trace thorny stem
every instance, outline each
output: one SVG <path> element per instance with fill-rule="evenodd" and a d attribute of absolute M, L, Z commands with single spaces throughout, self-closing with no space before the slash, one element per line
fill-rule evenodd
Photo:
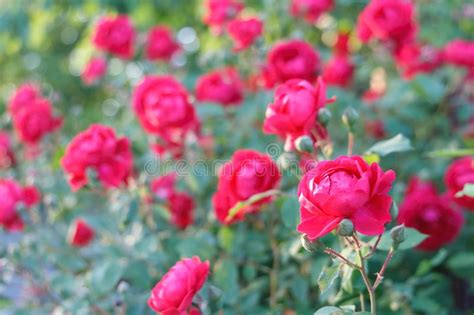
<path fill-rule="evenodd" d="M 393 248 L 391 248 L 388 253 L 386 258 L 380 270 L 377 274 L 377 277 L 374 283 L 373 288 L 374 290 L 379 286 L 383 279 L 383 277 L 387 267 L 393 256 L 394 252 Z"/>
<path fill-rule="evenodd" d="M 361 291 L 359 296 L 360 298 L 361 311 L 364 312 L 365 312 L 365 302 L 364 295 Z"/>
<path fill-rule="evenodd" d="M 371 314 L 376 315 L 376 298 L 375 291 L 374 287 L 373 287 L 365 269 L 365 259 L 363 255 L 362 254 L 359 240 L 356 234 L 354 234 L 353 238 L 355 245 L 355 249 L 357 253 L 360 260 L 361 266 L 359 270 L 361 273 L 364 282 L 367 288 L 369 295 L 370 302 L 371 308 Z"/>
<path fill-rule="evenodd" d="M 280 265 L 279 262 L 279 254 L 278 243 L 275 237 L 274 232 L 274 223 L 275 215 L 273 215 L 276 211 L 272 211 L 272 215 L 270 223 L 268 230 L 270 241 L 272 252 L 273 260 L 273 264 L 272 268 L 270 272 L 270 306 L 273 310 L 276 305 L 277 299 L 276 294 L 277 296 L 278 284 L 278 277 Z"/>
<path fill-rule="evenodd" d="M 330 248 L 327 248 L 324 252 L 336 258 L 339 258 L 342 262 L 347 264 L 353 268 L 356 269 L 360 269 L 360 266 L 358 266 L 350 261 L 346 258 L 337 252 Z"/>

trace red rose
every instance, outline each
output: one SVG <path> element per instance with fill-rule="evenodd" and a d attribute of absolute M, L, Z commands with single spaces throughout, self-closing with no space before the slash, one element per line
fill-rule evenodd
<path fill-rule="evenodd" d="M 325 83 L 329 85 L 333 85 L 343 87 L 347 87 L 351 83 L 355 68 L 351 61 L 349 56 L 336 54 L 332 57 L 324 67 L 323 73 L 322 77 L 323 77 Z"/>
<path fill-rule="evenodd" d="M 318 239 L 334 230 L 343 219 L 351 219 L 357 232 L 369 236 L 383 234 L 385 225 L 391 220 L 390 211 L 392 200 L 388 193 L 395 178 L 395 173 L 391 170 L 384 172 L 377 163 L 369 164 L 359 156 L 350 157 L 340 157 L 332 161 L 322 161 L 306 173 L 300 182 L 298 192 L 301 221 L 297 229 L 301 233 L 306 234 L 310 240 Z"/>
<path fill-rule="evenodd" d="M 457 197 L 458 192 L 463 190 L 464 185 L 469 184 L 474 184 L 474 157 L 469 156 L 462 158 L 458 159 L 452 162 L 446 171 L 444 178 L 445 184 L 448 190 L 448 193 L 452 200 L 461 206 L 462 206 L 474 211 L 474 197 L 465 196 Z"/>
<path fill-rule="evenodd" d="M 196 96 L 199 101 L 205 101 L 214 102 L 226 106 L 232 106 L 239 105 L 243 99 L 243 84 L 239 76 L 238 72 L 235 68 L 227 67 L 210 72 L 200 77 L 196 84 Z"/>
<path fill-rule="evenodd" d="M 369 120 L 365 122 L 365 132 L 374 138 L 378 139 L 382 139 L 386 136 L 385 127 L 383 120 L 377 119 L 375 120 Z"/>
<path fill-rule="evenodd" d="M 233 223 L 244 218 L 245 214 L 257 211 L 262 205 L 271 201 L 271 197 L 265 198 L 239 211 L 235 217 L 230 221 L 226 220 L 230 210 L 240 201 L 244 201 L 256 194 L 265 192 L 274 189 L 278 186 L 281 175 L 277 166 L 269 156 L 253 150 L 239 150 L 234 153 L 231 160 L 223 165 L 219 172 L 217 191 L 214 195 L 212 200 L 216 216 L 219 221 L 224 224 L 228 224 Z"/>
<path fill-rule="evenodd" d="M 174 39 L 170 29 L 165 26 L 155 26 L 148 32 L 145 50 L 146 56 L 148 60 L 153 61 L 161 60 L 162 61 L 169 61 L 176 52 L 180 50 L 180 46 L 178 44 Z"/>
<path fill-rule="evenodd" d="M 124 59 L 129 59 L 133 57 L 134 52 L 135 30 L 128 16 L 124 15 L 120 15 L 115 17 L 102 17 L 97 24 L 93 38 L 93 44 L 99 49 Z"/>
<path fill-rule="evenodd" d="M 10 136 L 5 132 L 0 131 L 0 169 L 6 169 L 16 164 L 16 160 L 15 157 L 10 140 Z"/>
<path fill-rule="evenodd" d="M 228 31 L 230 36 L 234 43 L 234 51 L 238 52 L 244 50 L 253 44 L 258 37 L 260 37 L 263 31 L 263 25 L 262 21 L 258 18 L 251 18 L 245 19 L 241 18 L 237 18 L 229 23 L 228 27 Z"/>
<path fill-rule="evenodd" d="M 211 27 L 215 32 L 220 33 L 225 24 L 232 20 L 245 6 L 238 0 L 206 0 L 205 5 L 206 10 L 206 14 L 204 17 L 204 23 Z"/>
<path fill-rule="evenodd" d="M 287 41 L 281 42 L 274 46 L 270 51 L 267 58 L 267 63 L 266 74 L 267 80 L 274 84 L 280 82 L 282 83 L 291 79 L 303 79 L 309 81 L 315 80 L 320 61 L 319 54 L 309 44 L 301 40 L 289 40 Z"/>
<path fill-rule="evenodd" d="M 163 315 L 185 315 L 188 311 L 196 313 L 191 306 L 193 298 L 202 287 L 206 280 L 209 272 L 209 261 L 201 262 L 200 258 L 196 256 L 192 258 L 185 258 L 175 264 L 152 289 L 148 304 L 152 310 Z"/>
<path fill-rule="evenodd" d="M 175 157 L 180 157 L 183 153 L 185 141 L 188 135 L 199 133 L 200 123 L 195 112 L 194 108 L 190 103 L 188 94 L 184 87 L 171 76 L 148 76 L 135 88 L 132 101 L 134 110 L 143 128 L 148 132 L 159 136 L 161 141 L 154 145 L 153 149 L 160 154 L 169 152 Z"/>
<path fill-rule="evenodd" d="M 11 116 L 15 116 L 15 114 L 19 112 L 22 108 L 28 107 L 37 99 L 42 98 L 38 86 L 34 84 L 24 84 L 18 88 L 13 95 L 10 100 L 8 106 L 9 111 Z"/>
<path fill-rule="evenodd" d="M 460 212 L 451 207 L 448 199 L 437 194 L 436 189 L 432 183 L 420 181 L 417 177 L 411 179 L 405 195 L 405 197 L 399 208 L 398 222 L 407 226 L 415 229 L 428 236 L 424 241 L 417 246 L 418 249 L 428 251 L 436 250 L 454 240 L 461 230 L 464 220 Z"/>
<path fill-rule="evenodd" d="M 408 0 L 371 0 L 359 16 L 358 21 L 357 29 L 360 40 L 365 43 L 373 38 L 392 43 L 398 48 L 401 44 L 412 42 L 415 38 L 417 28 L 414 17 L 414 5 Z"/>
<path fill-rule="evenodd" d="M 417 73 L 430 73 L 437 69 L 442 63 L 442 56 L 440 50 L 428 45 L 421 45 L 416 43 L 413 43 L 402 46 L 397 52 L 395 56 L 395 60 L 397 64 L 402 70 L 404 78 L 409 79 L 413 78 Z"/>
<path fill-rule="evenodd" d="M 106 187 L 117 187 L 124 183 L 126 184 L 132 170 L 132 154 L 129 141 L 126 137 L 118 138 L 112 128 L 97 124 L 93 124 L 86 130 L 78 134 L 69 144 L 61 161 L 62 166 L 64 170 L 68 175 L 69 182 L 73 190 L 76 191 L 81 188 L 89 182 L 87 175 L 88 169 L 94 170 L 97 174 L 98 180 Z"/>
<path fill-rule="evenodd" d="M 75 247 L 82 247 L 86 246 L 94 239 L 95 233 L 92 227 L 87 224 L 87 222 L 82 219 L 76 219 L 70 227 L 68 234 L 68 243 Z"/>
<path fill-rule="evenodd" d="M 95 83 L 102 78 L 105 74 L 107 70 L 107 62 L 104 58 L 96 57 L 90 60 L 86 65 L 82 73 L 81 74 L 82 81 L 87 85 L 91 85 Z"/>
<path fill-rule="evenodd" d="M 151 190 L 156 196 L 164 201 L 168 210 L 171 215 L 171 223 L 180 229 L 184 229 L 194 222 L 193 213 L 194 207 L 194 200 L 190 195 L 184 192 L 180 192 L 175 189 L 176 183 L 176 173 L 170 173 L 170 174 L 160 177 L 152 181 L 151 186 Z"/>
<path fill-rule="evenodd" d="M 370 90 L 365 91 L 363 95 L 362 96 L 362 100 L 369 104 L 371 104 L 379 100 L 384 96 L 385 93 L 386 92 L 373 89 L 368 89 Z"/>
<path fill-rule="evenodd" d="M 27 85 L 22 86 L 16 91 L 9 104 L 9 109 L 12 119 L 14 127 L 21 141 L 30 146 L 35 146 L 45 135 L 54 131 L 60 127 L 62 123 L 62 119 L 53 116 L 53 111 L 51 103 L 48 100 L 41 97 L 39 90 L 35 85 Z"/>
<path fill-rule="evenodd" d="M 9 179 L 0 179 L 0 226 L 2 226 L 8 231 L 21 231 L 24 227 L 24 223 L 17 209 L 20 204 L 24 204 L 28 208 L 38 203 L 39 201 L 39 193 L 36 188 L 29 186 L 23 189 L 16 181 Z M 35 196 L 30 195 L 34 192 Z"/>
<path fill-rule="evenodd" d="M 444 47 L 443 52 L 443 57 L 445 62 L 451 64 L 458 66 L 467 67 L 474 67 L 474 41 L 470 41 L 459 39 L 457 39 L 450 42 Z"/>
<path fill-rule="evenodd" d="M 319 78 L 315 86 L 304 80 L 293 79 L 279 86 L 276 90 L 273 104 L 268 105 L 266 116 L 263 127 L 263 131 L 268 134 L 276 134 L 286 141 L 285 149 L 289 150 L 294 148 L 294 142 L 299 136 L 307 135 L 314 138 L 315 133 L 321 138 L 325 137 L 325 133 L 324 128 L 318 124 L 316 119 L 319 111 L 322 108 L 328 103 L 324 82 Z"/>
<path fill-rule="evenodd" d="M 324 13 L 332 9 L 334 5 L 334 0 L 292 0 L 290 7 L 290 12 L 292 16 L 298 17 L 302 17 L 309 23 L 313 23 Z"/>

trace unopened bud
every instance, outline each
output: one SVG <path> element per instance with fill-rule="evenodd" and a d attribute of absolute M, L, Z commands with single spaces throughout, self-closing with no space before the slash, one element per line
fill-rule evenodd
<path fill-rule="evenodd" d="M 277 162 L 278 166 L 282 169 L 290 169 L 292 166 L 297 165 L 298 165 L 298 160 L 296 155 L 292 152 L 284 152 L 278 157 Z"/>
<path fill-rule="evenodd" d="M 350 131 L 351 129 L 352 131 L 353 127 L 358 120 L 359 119 L 359 115 L 357 111 L 353 108 L 351 107 L 349 107 L 345 109 L 342 116 L 342 120 L 343 122 Z"/>
<path fill-rule="evenodd" d="M 302 137 L 298 137 L 295 141 L 295 145 L 296 149 L 300 152 L 310 153 L 313 152 L 314 144 L 312 139 L 308 136 L 300 136 Z"/>
<path fill-rule="evenodd" d="M 390 234 L 392 239 L 392 243 L 395 248 L 399 246 L 398 245 L 405 241 L 406 237 L 405 228 L 404 224 L 396 226 L 391 230 Z"/>
<path fill-rule="evenodd" d="M 319 110 L 318 115 L 318 121 L 322 126 L 326 127 L 328 124 L 332 116 L 331 112 L 326 108 L 323 108 Z"/>
<path fill-rule="evenodd" d="M 351 220 L 347 219 L 343 219 L 339 224 L 337 231 L 340 236 L 352 236 L 354 231 L 354 226 Z"/>
<path fill-rule="evenodd" d="M 309 240 L 309 239 L 306 235 L 302 235 L 301 238 L 301 242 L 303 247 L 306 251 L 311 252 L 322 251 L 326 249 L 326 246 L 318 239 L 317 239 L 313 241 Z"/>

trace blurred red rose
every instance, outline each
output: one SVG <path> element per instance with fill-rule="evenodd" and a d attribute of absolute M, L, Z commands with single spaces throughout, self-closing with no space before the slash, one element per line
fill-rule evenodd
<path fill-rule="evenodd" d="M 82 73 L 81 74 L 82 81 L 87 85 L 91 85 L 95 83 L 101 79 L 106 73 L 107 69 L 107 63 L 106 59 L 100 57 L 96 57 L 89 60 L 89 61 L 86 65 Z"/>
<path fill-rule="evenodd" d="M 372 89 L 368 89 L 370 90 L 365 91 L 363 95 L 362 96 L 362 100 L 366 102 L 367 103 L 371 104 L 379 100 L 384 96 L 385 92 L 383 91 L 377 91 Z"/>
<path fill-rule="evenodd" d="M 164 315 L 185 315 L 188 311 L 192 314 L 200 314 L 191 306 L 193 298 L 197 294 L 204 284 L 209 273 L 209 261 L 201 262 L 200 258 L 196 256 L 192 258 L 185 258 L 176 263 L 162 278 L 155 286 L 152 290 L 148 303 L 149 307 L 154 311 Z"/>
<path fill-rule="evenodd" d="M 173 157 L 178 158 L 182 156 L 186 138 L 191 134 L 198 134 L 200 131 L 200 124 L 194 108 L 190 102 L 188 93 L 184 87 L 171 76 L 148 76 L 135 88 L 132 102 L 134 110 L 143 128 L 148 132 L 160 137 L 159 141 L 152 146 L 153 150 L 159 154 L 171 153 Z"/>
<path fill-rule="evenodd" d="M 325 64 L 322 76 L 326 84 L 331 85 L 343 87 L 347 87 L 351 83 L 355 68 L 355 67 L 351 61 L 349 56 L 345 55 L 338 55 L 336 54 Z"/>
<path fill-rule="evenodd" d="M 68 243 L 75 247 L 83 247 L 89 245 L 94 238 L 95 237 L 95 233 L 92 227 L 88 225 L 86 221 L 82 219 L 77 219 L 71 224 L 68 234 Z"/>
<path fill-rule="evenodd" d="M 41 98 L 41 94 L 39 88 L 36 84 L 27 83 L 20 86 L 14 93 L 9 102 L 8 107 L 9 112 L 11 116 L 15 116 L 15 114 L 19 112 L 22 108 L 28 107 L 37 99 Z"/>
<path fill-rule="evenodd" d="M 365 122 L 365 131 L 366 133 L 374 138 L 378 139 L 382 139 L 386 136 L 385 127 L 383 120 L 379 119 L 374 119 L 376 120 L 369 120 Z"/>
<path fill-rule="evenodd" d="M 395 53 L 395 60 L 398 66 L 401 68 L 404 78 L 410 79 L 419 73 L 431 73 L 442 65 L 442 55 L 440 51 L 434 47 L 427 45 L 421 45 L 417 43 L 412 43 L 410 44 L 404 45 Z"/>
<path fill-rule="evenodd" d="M 350 219 L 353 223 L 356 231 L 369 236 L 382 234 L 387 223 L 391 220 L 390 211 L 392 199 L 388 194 L 395 179 L 395 173 L 391 170 L 384 172 L 376 162 L 370 165 L 358 155 L 350 157 L 340 157 L 332 161 L 322 161 L 306 173 L 300 182 L 298 192 L 301 221 L 297 229 L 301 233 L 305 233 L 310 240 L 319 238 L 334 230 L 343 219 Z"/>
<path fill-rule="evenodd" d="M 332 9 L 334 5 L 334 0 L 292 0 L 290 6 L 290 12 L 292 16 L 298 17 L 302 17 L 309 23 L 313 23 L 324 13 Z"/>
<path fill-rule="evenodd" d="M 318 124 L 316 120 L 319 110 L 327 104 L 325 83 L 319 78 L 315 86 L 304 80 L 294 79 L 288 81 L 277 88 L 275 93 L 274 102 L 268 105 L 266 116 L 263 127 L 263 131 L 268 134 L 275 134 L 285 140 L 285 149 L 290 150 L 294 148 L 294 141 L 299 137 L 305 135 L 312 137 L 316 142 L 315 133 L 318 134 L 319 140 L 325 136 L 320 132 L 323 127 Z"/>
<path fill-rule="evenodd" d="M 126 59 L 132 58 L 134 54 L 134 43 L 136 35 L 134 28 L 128 16 L 126 15 L 120 15 L 113 17 L 102 17 L 98 22 L 95 29 L 93 39 L 93 44 L 99 49 L 121 58 Z"/>
<path fill-rule="evenodd" d="M 256 18 L 238 18 L 231 21 L 228 26 L 229 37 L 230 36 L 234 43 L 234 51 L 238 52 L 246 49 L 253 44 L 258 37 L 260 37 L 263 31 L 263 24 L 260 19 L 255 17 Z"/>
<path fill-rule="evenodd" d="M 240 104 L 243 99 L 243 85 L 238 72 L 235 68 L 227 67 L 210 72 L 200 77 L 196 84 L 196 96 L 199 101 L 205 101 L 214 102 L 224 106 L 235 106 Z"/>
<path fill-rule="evenodd" d="M 288 40 L 279 43 L 272 48 L 269 53 L 267 59 L 267 65 L 265 69 L 265 76 L 267 81 L 272 85 L 279 83 L 283 83 L 291 79 L 303 79 L 309 81 L 316 79 L 317 73 L 320 67 L 320 58 L 318 53 L 313 48 L 313 47 L 304 41 L 300 40 Z"/>
<path fill-rule="evenodd" d="M 180 50 L 180 47 L 173 37 L 173 35 L 171 31 L 168 27 L 159 25 L 154 27 L 148 32 L 145 50 L 146 56 L 147 59 L 153 61 L 161 60 L 162 61 L 169 61 L 176 52 Z"/>
<path fill-rule="evenodd" d="M 358 17 L 358 22 L 357 29 L 360 40 L 365 43 L 374 38 L 394 44 L 396 48 L 401 46 L 402 44 L 411 42 L 416 38 L 417 26 L 415 22 L 414 11 L 414 4 L 409 0 L 371 0 Z"/>
<path fill-rule="evenodd" d="M 98 180 L 106 187 L 119 187 L 122 183 L 126 184 L 129 177 L 132 171 L 133 159 L 129 140 L 125 137 L 117 138 L 114 130 L 107 126 L 97 124 L 93 124 L 86 130 L 76 135 L 66 148 L 66 151 L 60 163 L 68 177 L 69 182 L 74 192 L 81 188 L 89 182 L 88 174 L 88 170 L 94 170 L 97 174 Z"/>
<path fill-rule="evenodd" d="M 15 165 L 16 163 L 15 155 L 12 147 L 9 134 L 5 132 L 1 131 L 0 132 L 0 169 L 5 169 Z"/>
<path fill-rule="evenodd" d="M 253 150 L 244 149 L 236 151 L 229 162 L 225 163 L 219 171 L 218 178 L 217 192 L 214 195 L 212 200 L 216 216 L 219 221 L 224 224 L 230 224 L 243 219 L 247 213 L 251 213 L 257 211 L 263 204 L 271 202 L 271 197 L 265 198 L 240 210 L 231 221 L 227 220 L 228 212 L 240 201 L 245 201 L 254 195 L 274 189 L 278 186 L 281 175 L 276 163 L 267 155 Z"/>
<path fill-rule="evenodd" d="M 448 168 L 445 173 L 444 180 L 446 186 L 448 190 L 448 193 L 452 200 L 461 206 L 462 206 L 474 211 L 474 197 L 465 196 L 457 197 L 458 192 L 462 191 L 465 184 L 474 184 L 474 158 L 471 156 L 467 156 L 456 160 L 452 162 Z"/>
<path fill-rule="evenodd" d="M 245 7 L 242 2 L 238 0 L 205 0 L 205 6 L 206 12 L 204 18 L 204 23 L 211 27 L 214 32 L 219 33 L 221 32 L 225 25 L 227 23 L 236 17 L 240 11 Z"/>
<path fill-rule="evenodd" d="M 415 177 L 410 180 L 404 199 L 399 208 L 398 223 L 415 229 L 428 236 L 424 241 L 417 246 L 418 249 L 428 251 L 436 250 L 454 240 L 461 230 L 464 220 L 460 212 L 451 206 L 448 198 L 438 195 L 436 189 L 432 183 L 428 182 L 424 182 Z"/>
<path fill-rule="evenodd" d="M 153 194 L 164 201 L 171 215 L 171 223 L 180 229 L 184 229 L 195 221 L 194 220 L 193 211 L 195 206 L 193 198 L 188 194 L 184 192 L 180 192 L 176 190 L 176 173 L 172 173 L 159 177 L 152 181 L 151 186 L 151 190 Z"/>
<path fill-rule="evenodd" d="M 40 197 L 38 190 L 34 186 L 21 187 L 16 181 L 9 179 L 0 179 L 0 226 L 2 226 L 8 231 L 21 231 L 24 227 L 24 223 L 18 211 L 19 204 L 23 204 L 28 208 L 39 203 Z"/>
<path fill-rule="evenodd" d="M 53 116 L 53 111 L 51 103 L 40 95 L 39 89 L 37 86 L 30 84 L 25 84 L 17 89 L 14 94 L 9 103 L 9 111 L 12 118 L 14 128 L 22 142 L 30 146 L 36 146 L 42 139 L 45 135 L 54 131 L 60 127 L 62 123 L 62 119 Z"/>
<path fill-rule="evenodd" d="M 474 41 L 471 41 L 459 39 L 455 39 L 446 45 L 443 50 L 443 60 L 447 63 L 452 64 L 457 66 L 468 67 L 474 67 Z"/>

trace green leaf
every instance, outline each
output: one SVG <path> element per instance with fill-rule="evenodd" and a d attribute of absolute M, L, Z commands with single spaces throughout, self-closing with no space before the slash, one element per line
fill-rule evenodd
<path fill-rule="evenodd" d="M 321 308 L 314 313 L 313 315 L 343 315 L 344 313 L 345 312 L 341 309 L 337 307 L 333 306 L 326 306 L 322 308 Z"/>
<path fill-rule="evenodd" d="M 462 157 L 472 155 L 474 155 L 474 148 L 472 149 L 455 149 L 441 150 L 433 151 L 428 153 L 428 156 L 432 158 L 442 157 L 449 158 Z"/>
<path fill-rule="evenodd" d="M 340 265 L 337 263 L 332 263 L 334 264 L 330 266 L 326 266 L 322 271 L 319 277 L 317 282 L 321 292 L 322 295 L 334 285 L 336 280 L 339 276 L 340 272 Z"/>
<path fill-rule="evenodd" d="M 280 210 L 283 223 L 286 227 L 292 230 L 296 230 L 296 229 L 298 222 L 299 217 L 298 213 L 299 205 L 298 201 L 296 197 L 288 197 L 284 202 Z"/>
<path fill-rule="evenodd" d="M 3 309 L 5 309 L 11 306 L 11 301 L 8 299 L 1 297 L 0 298 L 0 310 Z"/>
<path fill-rule="evenodd" d="M 107 261 L 99 263 L 96 266 L 92 271 L 90 275 L 90 284 L 92 290 L 99 294 L 103 294 L 108 292 L 114 288 L 122 276 L 124 271 L 124 266 L 115 260 L 107 260 Z"/>
<path fill-rule="evenodd" d="M 461 191 L 457 192 L 455 196 L 456 198 L 460 198 L 465 196 L 474 198 L 474 184 L 472 183 L 466 183 Z"/>
<path fill-rule="evenodd" d="M 403 152 L 408 151 L 413 149 L 411 145 L 410 140 L 403 135 L 399 134 L 394 137 L 387 140 L 382 141 L 378 142 L 371 147 L 366 151 L 366 154 L 376 154 L 380 156 L 385 156 L 395 152 Z"/>
<path fill-rule="evenodd" d="M 212 234 L 207 232 L 199 232 L 192 238 L 188 238 L 181 241 L 178 246 L 177 249 L 181 257 L 187 257 L 198 256 L 204 259 L 212 259 L 217 251 L 217 244 L 216 240 Z"/>
<path fill-rule="evenodd" d="M 416 230 L 416 229 L 405 227 L 405 233 L 406 239 L 398 246 L 397 250 L 403 250 L 410 249 L 419 245 L 422 241 L 428 237 L 428 235 L 423 234 Z M 377 249 L 388 251 L 392 246 L 392 240 L 390 235 L 390 231 L 383 234 L 383 235 L 378 245 Z M 375 241 L 375 239 L 371 241 L 372 245 Z"/>
<path fill-rule="evenodd" d="M 223 292 L 222 301 L 227 304 L 234 305 L 239 299 L 238 271 L 236 264 L 232 260 L 228 259 L 223 259 L 216 262 L 213 271 L 213 279 L 216 286 L 220 288 Z"/>
<path fill-rule="evenodd" d="M 467 253 L 463 252 L 463 253 L 458 254 L 450 258 L 447 263 L 450 268 L 450 269 L 460 271 L 470 271 L 474 265 L 474 253 Z"/>
<path fill-rule="evenodd" d="M 218 236 L 218 240 L 221 247 L 227 251 L 231 251 L 235 240 L 235 236 L 233 230 L 227 226 L 223 226 L 219 229 Z"/>

